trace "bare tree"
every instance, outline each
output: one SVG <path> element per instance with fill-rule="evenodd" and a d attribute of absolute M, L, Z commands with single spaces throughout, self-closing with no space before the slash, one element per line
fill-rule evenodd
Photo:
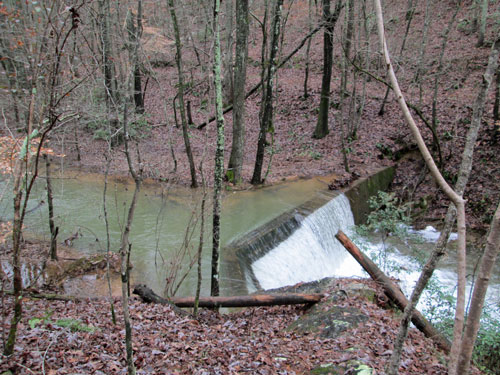
<path fill-rule="evenodd" d="M 54 214 L 53 197 L 51 175 L 50 167 L 51 165 L 50 160 L 48 154 L 43 154 L 46 164 L 46 179 L 47 197 L 49 216 L 49 228 L 51 236 L 50 246 L 50 250 L 49 252 L 51 260 L 57 260 L 57 238 L 59 227 L 56 227 L 54 221 Z"/>
<path fill-rule="evenodd" d="M 31 23 L 33 14 L 38 13 L 33 4 L 25 4 L 19 8 L 9 6 L 3 9 L 3 13 L 15 12 L 16 16 L 9 20 L 10 31 L 15 36 L 9 43 L 16 41 L 17 47 L 12 45 L 8 49 L 7 40 L 2 39 L 3 58 L 11 62 L 2 66 L 7 69 L 14 69 L 20 61 L 25 67 L 27 74 L 16 78 L 25 81 L 21 84 L 27 88 L 25 97 L 28 107 L 25 126 L 15 124 L 24 135 L 18 155 L 14 156 L 15 163 L 12 174 L 14 180 L 13 187 L 13 204 L 14 216 L 12 232 L 12 254 L 14 301 L 13 313 L 4 350 L 4 355 L 12 355 L 14 351 L 18 324 L 22 318 L 23 288 L 21 272 L 21 246 L 22 230 L 28 204 L 34 184 L 38 176 L 40 159 L 45 141 L 52 130 L 56 127 L 63 112 L 60 105 L 82 81 L 70 82 L 63 81 L 63 52 L 70 35 L 75 31 L 79 24 L 78 10 L 83 4 L 79 4 L 69 10 L 61 2 L 54 2 L 49 12 L 42 13 L 37 17 L 37 21 Z M 29 28 L 36 30 L 35 34 L 26 32 Z M 19 45 L 24 46 L 24 50 L 18 49 Z M 19 18 L 22 22 L 13 22 Z"/>
<path fill-rule="evenodd" d="M 129 148 L 130 136 L 128 132 L 128 102 L 125 102 L 124 108 L 123 125 L 125 153 L 129 170 L 135 182 L 135 187 L 132 199 L 129 206 L 125 225 L 121 234 L 120 247 L 119 251 L 121 262 L 120 270 L 122 283 L 122 305 L 124 320 L 126 339 L 126 348 L 128 375 L 135 375 L 136 372 L 133 358 L 132 335 L 132 327 L 129 309 L 129 263 L 131 248 L 129 241 L 129 236 L 133 220 L 138 197 L 141 187 L 143 170 L 142 169 L 142 163 L 140 159 L 140 155 L 138 152 L 138 160 L 139 170 L 136 171 Z"/>
<path fill-rule="evenodd" d="M 236 49 L 234 75 L 233 106 L 233 132 L 232 145 L 227 174 L 229 180 L 236 183 L 240 183 L 241 179 L 245 141 L 245 90 L 248 50 L 249 16 L 249 5 L 248 0 L 236 1 Z"/>
<path fill-rule="evenodd" d="M 396 374 L 402 347 L 406 334 L 410 318 L 421 294 L 436 267 L 438 261 L 445 253 L 446 244 L 453 225 L 456 212 L 454 207 L 450 206 L 447 213 L 443 230 L 434 250 L 425 265 L 414 289 L 409 303 L 402 318 L 400 328 L 391 360 L 388 369 L 388 374 Z M 455 193 L 459 196 L 463 194 L 472 166 L 472 155 L 481 121 L 486 96 L 498 59 L 498 51 L 494 47 L 490 56 L 488 66 L 475 104 L 473 118 L 467 136 L 461 165 L 455 189 Z M 459 285 L 453 344 L 450 356 L 450 374 L 455 372 L 462 338 L 463 316 L 465 301 L 465 241 L 461 236 L 461 229 L 465 232 L 465 225 L 461 225 L 461 216 L 465 218 L 465 214 L 461 214 L 462 207 L 459 206 L 458 212 L 459 246 L 459 260 L 458 269 Z M 381 11 L 378 1 L 377 11 L 380 15 L 377 19 L 381 39 L 383 42 L 383 26 L 380 25 L 381 15 Z M 399 89 L 396 91 L 398 99 L 403 108 L 404 101 Z M 397 83 L 389 61 L 389 66 L 391 81 Z M 404 110 L 405 116 L 410 125 L 413 121 L 410 114 Z M 384 43 L 385 56 L 388 61 L 387 48 Z M 423 159 L 428 163 L 428 159 L 432 160 L 429 155 Z"/>
<path fill-rule="evenodd" d="M 234 99 L 234 92 L 233 57 L 233 46 L 234 40 L 233 36 L 234 26 L 234 0 L 225 0 L 225 37 L 226 39 L 225 54 L 222 59 L 223 65 L 223 78 L 222 83 L 223 87 L 224 103 L 229 104 Z M 236 1 L 236 6 L 238 6 L 238 1 Z"/>
<path fill-rule="evenodd" d="M 266 135 L 269 132 L 274 132 L 273 117 L 273 106 L 274 86 L 273 82 L 277 67 L 277 62 L 281 21 L 283 0 L 275 0 L 273 15 L 273 19 L 271 25 L 272 35 L 269 58 L 267 65 L 267 69 L 261 105 L 260 129 L 258 141 L 256 159 L 251 183 L 254 185 L 264 183 L 261 177 L 265 150 L 267 144 Z"/>
<path fill-rule="evenodd" d="M 492 220 L 485 250 L 482 256 L 478 276 L 473 290 L 470 307 L 468 315 L 466 327 L 464 332 L 456 374 L 468 374 L 473 350 L 480 324 L 480 320 L 484 304 L 486 294 L 493 268 L 500 251 L 500 206 L 499 204 Z"/>
<path fill-rule="evenodd" d="M 221 74 L 221 63 L 220 30 L 219 22 L 220 0 L 214 0 L 213 6 L 214 42 L 214 62 L 213 66 L 214 74 L 215 98 L 215 109 L 217 120 L 217 143 L 215 157 L 214 182 L 213 215 L 213 241 L 211 267 L 211 296 L 218 296 L 220 292 L 219 277 L 220 236 L 221 195 L 224 164 L 224 128 L 223 105 Z"/>
<path fill-rule="evenodd" d="M 324 28 L 323 59 L 323 71 L 321 91 L 321 96 L 319 108 L 318 118 L 315 130 L 313 134 L 313 138 L 320 139 L 325 137 L 329 133 L 328 122 L 328 116 L 330 105 L 330 88 L 333 63 L 333 35 L 334 29 L 342 8 L 342 0 L 337 0 L 336 6 L 334 12 L 331 12 L 330 8 L 331 0 L 322 0 L 322 5 Z"/>
<path fill-rule="evenodd" d="M 305 66 L 303 91 L 303 95 L 304 99 L 309 98 L 308 87 L 309 71 L 310 63 L 310 59 L 311 37 L 307 43 L 305 54 Z M 313 28 L 313 0 L 308 0 L 308 27 L 310 33 Z"/>
<path fill-rule="evenodd" d="M 477 45 L 478 47 L 482 47 L 484 45 L 485 39 L 486 28 L 488 9 L 489 0 L 480 0 L 480 15 L 478 33 L 478 38 Z"/>
<path fill-rule="evenodd" d="M 382 11 L 380 0 L 375 0 L 375 4 L 377 16 L 377 23 L 380 42 L 385 61 L 392 86 L 405 118 L 416 141 L 423 158 L 433 177 L 437 183 L 453 203 L 457 209 L 458 248 L 457 252 L 458 262 L 457 271 L 458 279 L 457 302 L 454 329 L 454 337 L 450 357 L 450 372 L 454 373 L 456 367 L 458 355 L 461 343 L 461 337 L 464 323 L 465 301 L 465 271 L 466 235 L 465 212 L 465 205 L 462 196 L 462 192 L 457 192 L 450 187 L 440 173 L 411 115 L 397 81 L 391 62 L 385 38 Z M 400 352 L 399 354 L 394 350 L 388 369 L 388 373 L 393 374 L 398 372 Z"/>
<path fill-rule="evenodd" d="M 407 39 L 415 11 L 416 5 L 417 4 L 413 4 L 413 0 L 408 0 L 406 15 L 406 19 L 407 23 L 405 31 L 397 60 L 397 61 L 401 61 L 404 55 L 405 48 Z M 379 116 L 383 116 L 385 109 L 385 105 L 387 101 L 390 90 L 391 88 L 387 87 L 385 95 L 378 113 Z M 396 73 L 398 72 L 400 65 L 397 65 L 396 69 Z"/>
<path fill-rule="evenodd" d="M 182 65 L 182 46 L 180 36 L 180 32 L 176 14 L 174 0 L 168 0 L 168 4 L 173 25 L 175 37 L 176 51 L 176 62 L 178 73 L 178 95 L 180 106 L 181 120 L 184 142 L 189 162 L 191 178 L 191 188 L 197 188 L 196 171 L 195 166 L 190 144 L 187 120 L 186 118 L 184 98 L 184 77 Z"/>

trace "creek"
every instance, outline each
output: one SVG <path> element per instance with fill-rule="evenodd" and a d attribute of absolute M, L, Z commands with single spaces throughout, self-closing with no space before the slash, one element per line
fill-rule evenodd
<path fill-rule="evenodd" d="M 353 201 L 364 201 L 359 194 L 353 196 L 335 195 L 327 192 L 327 177 L 289 182 L 273 186 L 245 191 L 225 191 L 222 206 L 221 241 L 221 295 L 247 294 L 261 287 L 266 289 L 315 280 L 328 276 L 367 277 L 360 267 L 333 236 L 339 228 L 351 234 L 359 207 L 350 208 Z M 131 232 L 132 254 L 132 282 L 147 284 L 158 293 L 163 294 L 167 273 L 187 238 L 187 246 L 192 258 L 198 246 L 199 234 L 199 210 L 202 191 L 164 184 L 145 183 L 141 191 Z M 77 232 L 81 235 L 71 244 L 77 251 L 86 254 L 105 253 L 106 237 L 103 207 L 103 176 L 66 172 L 54 175 L 53 183 L 56 224 L 59 228 L 59 242 Z M 399 241 L 390 242 L 389 258 L 399 271 L 391 275 L 401 279 L 407 295 L 418 275 L 414 252 L 428 252 L 432 247 L 432 241 L 436 234 L 430 229 L 421 232 L 423 241 L 410 244 Z M 107 204 L 112 252 L 119 247 L 120 235 L 134 187 L 131 180 L 111 177 L 108 185 Z M 45 180 L 41 177 L 36 185 L 27 210 L 33 210 L 26 217 L 25 232 L 38 239 L 48 240 L 48 210 L 46 202 Z M 202 260 L 203 287 L 202 294 L 209 295 L 209 285 L 211 250 L 211 192 L 209 192 L 206 213 L 205 237 Z M 106 282 L 87 275 L 74 283 L 65 285 L 68 293 L 86 296 L 106 293 Z M 436 274 L 440 283 L 449 287 L 452 293 L 456 282 L 455 260 L 452 251 Z M 383 245 L 376 235 L 369 238 L 357 238 L 369 255 L 383 253 Z M 197 270 L 193 269 L 186 277 L 176 295 L 194 295 Z M 490 303 L 499 303 L 500 291 L 500 269 L 497 265 L 488 296 Z M 0 204 L 0 215 L 4 221 L 11 219 L 9 194 L 4 194 Z M 477 258 L 472 255 L 469 260 L 469 275 L 473 274 Z M 8 182 L 4 180 L 0 188 L 9 190 Z M 183 271 L 189 262 L 186 258 L 183 263 Z M 194 227 L 193 232 L 185 230 Z"/>
<path fill-rule="evenodd" d="M 186 228 L 191 227 L 197 222 L 194 232 L 189 235 L 189 251 L 193 257 L 199 244 L 199 214 L 202 195 L 200 189 L 195 190 L 176 186 L 146 182 L 141 189 L 130 237 L 132 248 L 131 262 L 133 266 L 131 276 L 133 282 L 147 284 L 159 294 L 163 293 L 168 268 L 181 248 L 186 237 Z M 53 173 L 52 180 L 54 199 L 55 222 L 59 228 L 58 243 L 78 232 L 80 236 L 72 242 L 73 248 L 84 254 L 104 253 L 106 248 L 106 236 L 103 205 L 104 176 L 93 174 L 82 174 L 67 171 L 63 173 Z M 226 190 L 223 194 L 221 232 L 221 247 L 239 236 L 260 226 L 283 213 L 303 203 L 320 190 L 327 190 L 328 177 L 294 181 L 263 188 L 244 191 L 234 191 Z M 107 209 L 110 229 L 111 251 L 118 251 L 121 229 L 124 222 L 134 187 L 133 181 L 123 178 L 109 178 L 107 193 Z M 50 239 L 48 228 L 48 210 L 44 178 L 38 178 L 29 204 L 25 225 L 27 236 L 46 241 Z M 220 266 L 222 295 L 247 294 L 246 282 L 233 273 L 239 266 L 233 254 L 222 253 Z M 207 196 L 204 243 L 202 260 L 203 288 L 202 293 L 209 295 L 211 247 L 211 190 Z M 106 293 L 106 283 L 102 280 L 96 280 L 90 275 L 75 284 L 65 285 L 68 293 L 86 296 Z M 0 216 L 2 220 L 12 220 L 12 201 L 9 193 L 11 188 L 7 179 L 0 184 L 0 191 L 6 191 L 0 202 Z M 193 268 L 182 284 L 176 295 L 194 295 L 196 283 L 196 272 Z M 189 261 L 184 260 L 184 269 Z"/>

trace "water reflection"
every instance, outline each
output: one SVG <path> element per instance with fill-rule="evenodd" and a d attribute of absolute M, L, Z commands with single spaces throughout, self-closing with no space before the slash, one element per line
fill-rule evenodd
<path fill-rule="evenodd" d="M 194 225 L 196 229 L 188 231 L 190 240 L 187 251 L 193 256 L 198 246 L 199 232 L 199 210 L 201 199 L 201 189 L 196 190 L 159 184 L 146 183 L 143 187 L 139 198 L 130 238 L 132 245 L 132 277 L 136 283 L 145 283 L 161 295 L 165 285 L 166 271 L 186 239 L 186 230 Z M 55 220 L 59 230 L 59 243 L 79 232 L 72 245 L 82 253 L 97 253 L 107 251 L 103 204 L 104 179 L 100 175 L 69 172 L 63 174 L 53 172 L 53 181 Z M 327 189 L 325 179 L 309 179 L 254 190 L 242 191 L 225 191 L 222 204 L 221 246 L 244 233 L 252 230 L 284 212 L 310 199 L 316 192 Z M 110 230 L 111 250 L 118 251 L 120 235 L 134 187 L 132 180 L 110 177 L 106 196 Z M 31 212 L 26 218 L 25 231 L 44 240 L 48 240 L 48 210 L 46 202 L 45 180 L 41 177 L 35 186 L 28 208 Z M 235 278 L 234 268 L 239 267 L 233 254 L 221 254 L 221 295 L 247 293 L 244 280 Z M 203 293 L 209 294 L 209 285 L 211 246 L 211 205 L 208 201 L 202 264 L 204 282 Z M 0 201 L 0 215 L 3 221 L 12 218 L 8 181 L 2 181 L 0 190 L 7 192 Z M 177 295 L 190 295 L 194 293 L 196 282 L 196 272 L 190 272 Z M 81 285 L 90 285 L 89 279 Z"/>

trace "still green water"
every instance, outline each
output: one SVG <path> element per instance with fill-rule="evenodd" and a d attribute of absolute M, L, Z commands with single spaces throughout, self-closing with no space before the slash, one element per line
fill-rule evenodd
<path fill-rule="evenodd" d="M 132 246 L 131 260 L 133 267 L 131 275 L 134 283 L 144 283 L 159 293 L 163 293 L 168 272 L 187 237 L 190 241 L 187 247 L 193 256 L 198 249 L 202 191 L 163 184 L 144 184 L 141 190 L 132 227 L 130 239 Z M 78 231 L 82 234 L 73 243 L 73 247 L 84 253 L 97 253 L 106 251 L 106 236 L 103 205 L 104 177 L 100 175 L 67 173 L 61 174 L 53 173 L 53 181 L 55 220 L 59 230 L 59 243 Z M 282 213 L 307 201 L 318 191 L 327 189 L 326 179 L 311 179 L 286 183 L 254 190 L 224 192 L 222 206 L 221 248 L 230 241 L 278 216 Z M 134 188 L 133 180 L 109 179 L 106 199 L 110 227 L 111 251 L 118 251 L 121 229 L 124 223 Z M 35 209 L 26 216 L 25 233 L 48 241 L 48 210 L 46 202 L 40 205 L 41 200 L 47 201 L 45 179 L 39 178 L 27 209 Z M 247 294 L 245 281 L 241 278 L 235 254 L 221 253 L 221 295 Z M 210 281 L 212 192 L 208 190 L 206 207 L 205 236 L 202 259 L 203 279 L 202 294 L 208 294 Z M 2 219 L 10 219 L 12 202 L 8 193 L 11 188 L 5 180 L 0 188 L 6 191 L 0 202 L 0 215 Z M 183 282 L 176 295 L 193 295 L 196 287 L 196 265 Z M 183 271 L 189 262 L 188 256 L 183 262 Z M 93 282 L 79 288 L 93 288 Z M 195 225 L 195 231 L 185 231 Z M 87 290 L 86 294 L 92 295 L 95 291 Z"/>

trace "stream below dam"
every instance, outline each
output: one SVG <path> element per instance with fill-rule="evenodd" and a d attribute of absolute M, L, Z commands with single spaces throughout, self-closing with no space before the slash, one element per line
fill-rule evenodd
<path fill-rule="evenodd" d="M 318 279 L 329 276 L 367 277 L 358 264 L 342 247 L 334 237 L 339 228 L 351 235 L 355 219 L 351 205 L 354 197 L 327 191 L 328 177 L 282 183 L 274 186 L 242 191 L 225 190 L 222 205 L 221 242 L 221 295 L 247 294 L 259 288 L 269 289 Z M 141 190 L 130 238 L 132 245 L 132 282 L 148 285 L 159 294 L 164 294 L 165 280 L 172 275 L 168 272 L 177 264 L 176 255 L 184 248 L 188 250 L 177 275 L 177 281 L 195 255 L 199 241 L 201 191 L 166 184 L 146 183 Z M 59 230 L 59 243 L 78 232 L 80 234 L 71 244 L 76 251 L 86 254 L 105 253 L 106 237 L 103 204 L 104 178 L 99 175 L 66 172 L 53 175 L 55 220 Z M 122 178 L 109 178 L 106 198 L 112 251 L 118 251 L 120 235 L 134 187 L 133 181 Z M 423 241 L 412 244 L 394 241 L 388 256 L 398 269 L 396 276 L 403 281 L 403 287 L 408 294 L 418 274 L 413 251 L 430 251 L 435 233 L 431 227 L 420 232 Z M 45 180 L 39 178 L 29 203 L 24 231 L 31 237 L 49 241 Z M 86 297 L 106 294 L 105 279 L 86 275 L 65 286 L 66 292 Z M 202 294 L 209 295 L 211 247 L 211 191 L 207 198 L 202 268 L 203 280 Z M 453 250 L 436 273 L 439 281 L 453 291 L 456 280 Z M 2 220 L 11 220 L 10 183 L 6 180 L 0 183 L 0 190 L 4 192 L 0 204 L 0 216 Z M 196 287 L 196 265 L 186 276 L 175 295 L 181 296 L 193 295 Z M 495 275 L 492 279 L 487 303 L 500 304 L 500 268 L 497 263 Z M 368 254 L 381 252 L 382 246 L 376 235 L 369 238 L 356 238 Z M 473 274 L 477 256 L 470 256 L 468 275 Z M 1 265 L 8 274 L 8 261 Z M 301 211 L 300 207 L 306 207 L 307 214 Z M 311 207 L 314 197 L 319 197 Z"/>

